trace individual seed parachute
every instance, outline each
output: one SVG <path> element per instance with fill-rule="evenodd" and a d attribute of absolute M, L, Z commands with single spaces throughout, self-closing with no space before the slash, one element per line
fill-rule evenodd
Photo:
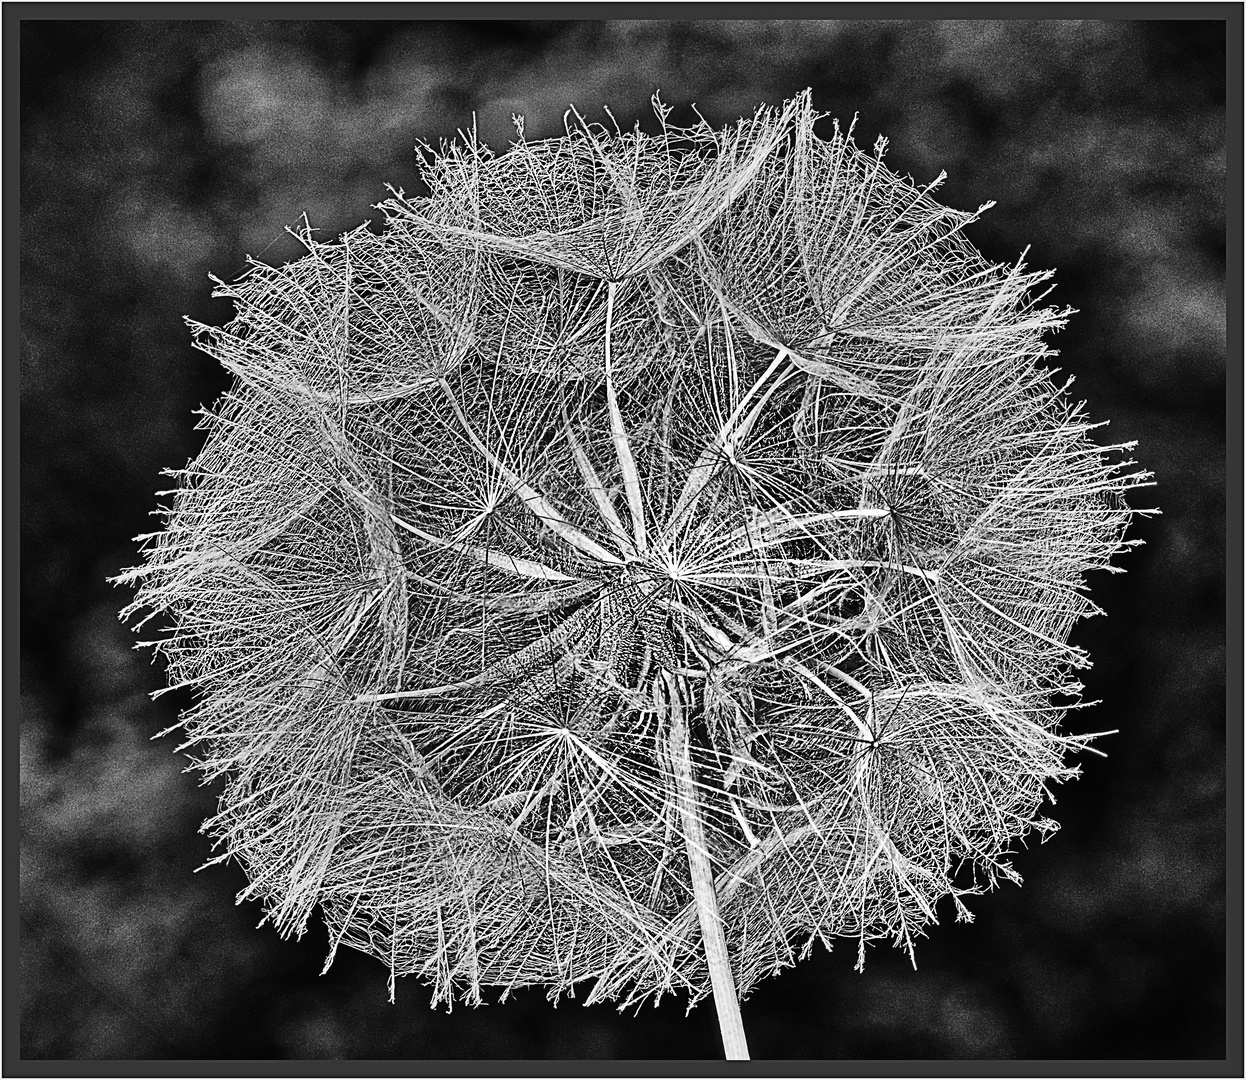
<path fill-rule="evenodd" d="M 656 97 L 656 135 L 568 118 L 565 136 L 493 152 L 470 136 L 429 156 L 426 199 L 393 194 L 383 227 L 324 243 L 301 231 L 307 256 L 218 287 L 237 307 L 228 326 L 192 325 L 197 343 L 237 377 L 205 420 L 206 446 L 177 478 L 164 529 L 145 537 L 145 563 L 118 579 L 139 586 L 126 614 L 156 618 L 170 682 L 198 695 L 181 722 L 202 779 L 224 784 L 209 829 L 282 934 L 301 934 L 318 908 L 332 940 L 378 956 L 396 976 L 418 975 L 442 1004 L 532 985 L 631 1005 L 666 993 L 740 995 L 821 940 L 914 942 L 947 895 L 957 903 L 1014 874 L 1006 855 L 1028 833 L 1056 827 L 1041 814 L 1047 786 L 1076 774 L 1065 758 L 1090 740 L 1059 730 L 1088 659 L 1067 641 L 1075 622 L 1094 611 L 1085 580 L 1126 546 L 1127 491 L 1148 481 L 1116 447 L 1096 445 L 1083 409 L 1044 365 L 1067 312 L 1040 305 L 1045 274 L 985 261 L 963 236 L 978 214 L 951 210 L 883 164 L 883 142 L 864 154 L 837 125 L 818 136 L 809 94 L 727 128 L 675 127 Z"/>

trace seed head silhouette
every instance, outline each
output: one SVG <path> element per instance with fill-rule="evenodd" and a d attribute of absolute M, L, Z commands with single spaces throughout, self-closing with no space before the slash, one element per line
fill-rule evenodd
<path fill-rule="evenodd" d="M 205 449 L 177 478 L 165 529 L 145 537 L 145 563 L 117 579 L 140 586 L 125 614 L 161 615 L 170 682 L 198 692 L 181 725 L 204 781 L 223 781 L 218 814 L 205 824 L 281 933 L 302 933 L 318 906 L 333 942 L 367 952 L 431 985 L 435 1004 L 533 985 L 628 1006 L 671 992 L 716 998 L 728 1056 L 747 1056 L 737 999 L 821 941 L 890 939 L 910 950 L 947 895 L 968 919 L 964 898 L 1016 877 L 1007 854 L 1027 834 L 1056 828 L 1040 811 L 1050 785 L 1077 774 L 1065 758 L 1091 740 L 1059 731 L 1088 659 L 1067 641 L 1077 619 L 1095 611 L 1084 580 L 1126 546 L 1127 491 L 1149 481 L 1115 446 L 1096 445 L 1083 409 L 1043 365 L 1069 312 L 1041 306 L 1044 274 L 986 262 L 963 236 L 978 214 L 948 209 L 883 165 L 883 140 L 867 155 L 837 125 L 820 139 L 809 94 L 728 128 L 674 127 L 657 97 L 658 135 L 568 117 L 565 136 L 491 152 L 471 135 L 428 156 L 428 198 L 392 193 L 379 234 L 361 228 L 329 244 L 300 229 L 306 257 L 217 286 L 237 307 L 228 326 L 192 325 L 197 343 L 237 377 L 205 421 Z"/>

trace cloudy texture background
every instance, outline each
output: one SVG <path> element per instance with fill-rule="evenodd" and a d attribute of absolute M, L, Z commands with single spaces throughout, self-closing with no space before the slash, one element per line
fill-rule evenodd
<path fill-rule="evenodd" d="M 718 1057 L 714 1009 L 669 1002 L 633 1017 L 567 1002 L 556 1011 L 534 990 L 505 1005 L 433 1013 L 424 988 L 407 979 L 389 1006 L 383 965 L 350 953 L 322 977 L 324 929 L 288 943 L 264 927 L 256 904 L 233 905 L 242 872 L 220 866 L 192 875 L 209 851 L 196 826 L 215 804 L 156 732 L 172 724 L 186 697 L 147 698 L 162 677 L 115 616 L 127 597 L 103 580 L 138 559 L 131 537 L 152 527 L 161 467 L 181 467 L 200 447 L 191 412 L 227 385 L 212 361 L 190 349 L 182 315 L 223 322 L 229 305 L 209 298 L 208 272 L 231 278 L 249 254 L 281 262 L 298 253 L 283 229 L 304 214 L 328 236 L 373 218 L 386 182 L 419 190 L 414 141 L 448 138 L 476 112 L 485 141 L 504 145 L 512 111 L 526 114 L 529 137 L 557 134 L 565 106 L 609 106 L 624 125 L 643 115 L 655 87 L 680 112 L 693 100 L 716 125 L 812 86 L 818 108 L 857 122 L 858 143 L 889 135 L 891 167 L 925 183 L 946 168 L 942 200 L 961 209 L 999 203 L 969 234 L 989 258 L 1058 268 L 1056 299 L 1081 310 L 1060 338 L 1061 362 L 1114 441 L 1133 439 L 1159 486 L 1138 496 L 1165 513 L 1135 527 L 1148 546 L 1120 559 L 1129 573 L 1093 580 L 1094 597 L 1110 612 L 1077 630 L 1097 664 L 1085 681 L 1098 707 L 1073 718 L 1085 730 L 1121 729 L 1058 796 L 1061 834 L 1015 860 L 1027 883 L 978 900 L 972 927 L 944 921 L 918 949 L 918 969 L 884 946 L 855 974 L 853 946 L 815 956 L 758 987 L 743 1011 L 757 1058 L 1216 1058 L 1225 1055 L 1225 712 L 1224 708 L 1225 40 L 1223 24 L 1096 22 L 779 22 L 765 23 L 22 23 L 21 29 L 21 975 L 21 1054 L 28 1058 L 440 1058 Z"/>

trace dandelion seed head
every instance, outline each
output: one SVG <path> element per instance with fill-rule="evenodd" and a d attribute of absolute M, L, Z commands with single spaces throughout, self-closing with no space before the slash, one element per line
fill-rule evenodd
<path fill-rule="evenodd" d="M 1094 427 L 1051 374 L 1046 339 L 1070 313 L 1039 304 L 1046 273 L 988 263 L 964 236 L 979 213 L 945 208 L 839 129 L 820 140 L 809 94 L 726 127 L 674 127 L 658 102 L 659 136 L 568 115 L 566 135 L 493 154 L 471 135 L 430 155 L 428 199 L 390 198 L 384 228 L 322 243 L 304 229 L 305 258 L 217 286 L 237 307 L 225 327 L 193 326 L 197 344 L 235 374 L 235 385 L 207 416 L 204 452 L 182 472 L 164 530 L 147 538 L 130 613 L 161 618 L 170 682 L 198 694 L 181 723 L 203 779 L 223 783 L 217 814 L 205 824 L 280 932 L 300 934 L 318 910 L 333 943 L 365 951 L 431 987 L 437 1004 L 533 985 L 625 1004 L 711 989 L 695 866 L 706 865 L 738 991 L 798 960 L 816 940 L 893 941 L 911 950 L 949 894 L 965 919 L 965 898 L 1017 877 L 1006 857 L 1025 835 L 1054 828 L 1040 810 L 1088 740 L 1060 730 L 1086 656 L 1067 642 L 1076 620 L 1094 612 L 1085 575 L 1110 566 L 1133 514 L 1124 496 L 1150 478 L 1090 435 Z"/>

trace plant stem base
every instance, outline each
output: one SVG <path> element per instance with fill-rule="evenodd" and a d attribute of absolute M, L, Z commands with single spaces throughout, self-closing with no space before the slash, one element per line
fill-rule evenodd
<path fill-rule="evenodd" d="M 749 1053 L 725 937 L 719 915 L 716 894 L 692 774 L 689 733 L 684 717 L 678 683 L 674 677 L 664 673 L 669 698 L 671 761 L 677 788 L 692 885 L 725 1055 L 727 1060 L 749 1060 Z"/>

